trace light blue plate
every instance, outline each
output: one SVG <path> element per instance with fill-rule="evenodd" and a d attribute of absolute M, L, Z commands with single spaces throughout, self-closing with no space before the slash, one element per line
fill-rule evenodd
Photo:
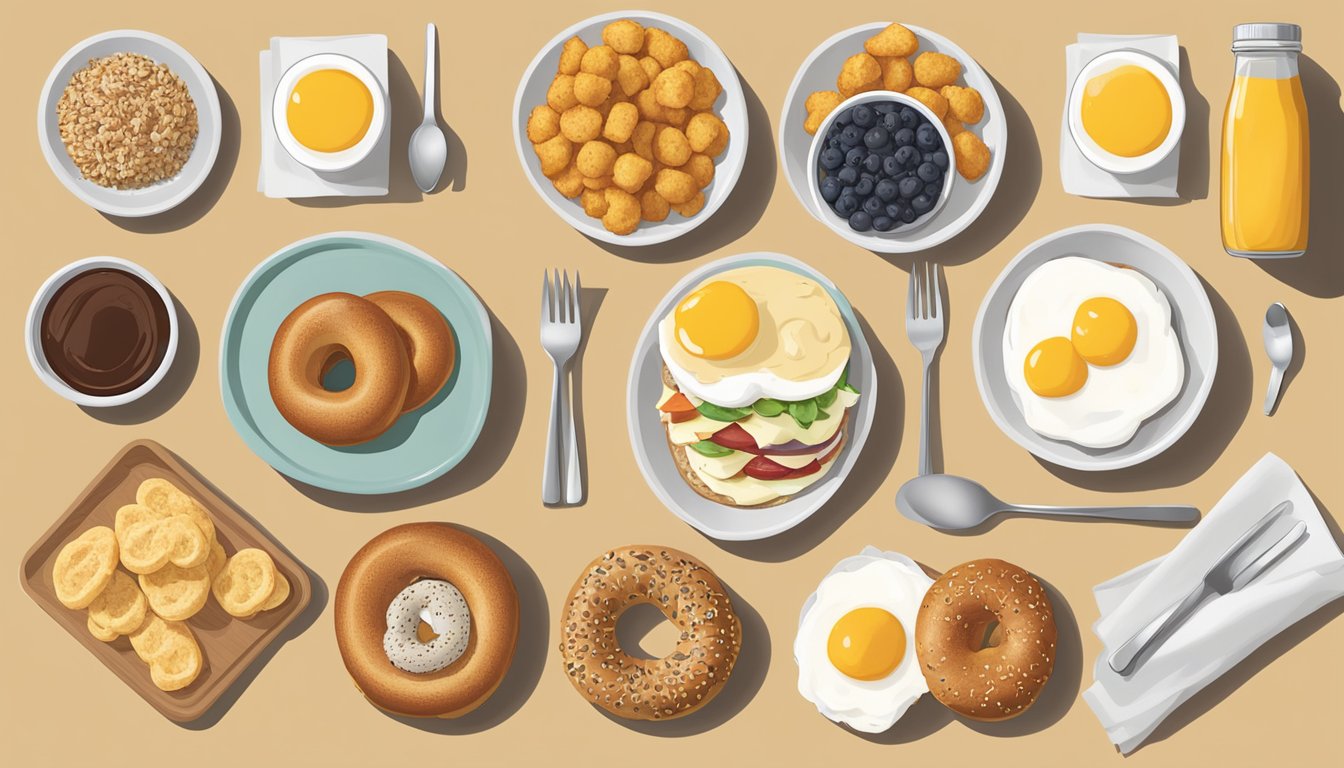
<path fill-rule="evenodd" d="M 246 444 L 276 470 L 298 481 L 333 491 L 362 494 L 392 493 L 420 486 L 448 472 L 467 455 L 481 431 L 489 405 L 492 380 L 492 342 L 488 316 L 474 292 L 456 274 L 420 250 L 382 235 L 339 231 L 290 244 L 264 261 L 248 276 L 233 299 L 223 329 L 220 359 L 221 392 L 227 414 Z M 426 406 L 403 416 L 390 430 L 371 442 L 349 447 L 329 447 L 306 436 L 287 423 L 272 402 L 266 377 L 272 338 L 285 317 L 302 302 L 321 293 L 340 291 L 361 295 L 384 290 L 399 290 L 417 294 L 435 305 L 451 325 L 457 345 L 457 367 L 445 387 Z"/>

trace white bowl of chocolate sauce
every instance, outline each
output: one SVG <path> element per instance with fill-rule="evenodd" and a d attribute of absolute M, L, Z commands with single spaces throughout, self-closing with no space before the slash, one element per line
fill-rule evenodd
<path fill-rule="evenodd" d="M 172 364 L 178 345 L 178 321 L 171 294 L 157 278 L 135 263 L 115 257 L 100 256 L 84 259 L 63 267 L 45 281 L 33 299 L 27 315 L 25 345 L 29 360 L 38 377 L 53 391 L 76 404 L 89 407 L 109 407 L 127 404 L 144 396 L 162 381 Z"/>

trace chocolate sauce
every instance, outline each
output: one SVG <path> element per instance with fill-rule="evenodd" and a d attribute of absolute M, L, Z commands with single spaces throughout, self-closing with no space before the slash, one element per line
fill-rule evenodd
<path fill-rule="evenodd" d="M 80 273 L 61 286 L 50 299 L 44 311 L 41 326 L 41 345 L 44 356 L 53 372 L 69 386 L 82 393 L 95 396 L 112 396 L 134 390 L 150 378 L 162 362 L 169 344 L 170 324 L 168 309 L 157 291 L 137 275 L 117 269 L 102 268 Z"/>

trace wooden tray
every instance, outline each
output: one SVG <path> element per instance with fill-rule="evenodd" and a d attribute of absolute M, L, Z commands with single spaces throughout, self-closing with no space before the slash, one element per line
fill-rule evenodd
<path fill-rule="evenodd" d="M 258 656 L 303 612 L 311 598 L 311 583 L 304 568 L 271 537 L 257 528 L 250 518 L 212 490 L 205 481 L 157 442 L 139 439 L 123 448 L 24 557 L 19 580 L 30 597 L 125 683 L 168 719 L 185 723 L 204 715 Z M 124 636 L 109 644 L 96 639 L 87 631 L 87 611 L 67 609 L 55 597 L 51 572 L 55 558 L 63 546 L 93 525 L 113 526 L 116 509 L 135 500 L 137 485 L 151 477 L 166 478 L 205 506 L 216 526 L 217 537 L 229 556 L 241 548 L 254 547 L 267 551 L 291 586 L 291 595 L 282 605 L 245 621 L 228 615 L 213 598 L 188 622 L 204 655 L 204 666 L 197 679 L 183 690 L 163 692 L 151 682 L 148 666 L 140 661 Z"/>

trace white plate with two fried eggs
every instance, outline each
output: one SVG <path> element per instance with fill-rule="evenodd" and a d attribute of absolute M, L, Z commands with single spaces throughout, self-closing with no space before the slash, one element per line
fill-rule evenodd
<path fill-rule="evenodd" d="M 973 358 L 978 389 L 992 418 L 1009 437 L 1038 457 L 1059 465 L 1082 470 L 1109 470 L 1131 466 L 1153 458 L 1176 442 L 1196 420 L 1212 386 L 1218 355 L 1216 322 L 1200 278 L 1178 257 L 1158 242 L 1130 230 L 1109 225 L 1085 225 L 1056 232 L 1028 246 L 1006 267 L 983 301 L 973 331 Z M 1128 309 L 1138 327 L 1133 350 L 1108 366 L 1086 363 L 1086 385 L 1064 397 L 1038 397 L 1025 381 L 1024 361 L 1035 345 L 1050 337 L 1069 337 L 1075 312 L 1092 298 L 1104 296 L 1118 301 Z M 1091 264 L 1072 261 L 1081 257 Z M 1033 279 L 1039 273 L 1048 279 Z"/>

